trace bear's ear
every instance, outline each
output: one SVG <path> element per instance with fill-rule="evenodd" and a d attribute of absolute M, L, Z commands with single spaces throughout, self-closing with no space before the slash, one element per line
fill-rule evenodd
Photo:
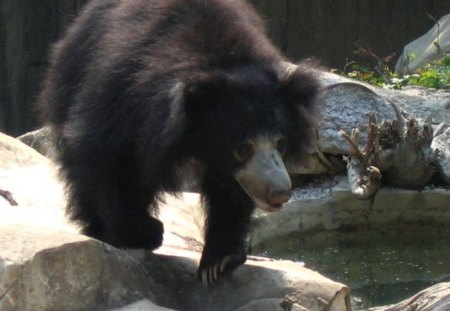
<path fill-rule="evenodd" d="M 316 109 L 317 111 L 318 100 L 317 100 L 320 88 L 320 85 L 311 69 L 303 65 L 298 65 L 288 69 L 281 78 L 281 89 L 285 102 L 298 108 L 303 107 L 300 109 L 310 110 L 312 114 Z"/>
<path fill-rule="evenodd" d="M 292 65 L 280 76 L 281 90 L 283 98 L 292 119 L 293 129 L 290 134 L 289 140 L 295 143 L 290 144 L 290 150 L 288 150 L 288 154 L 293 157 L 312 151 L 316 143 L 320 117 L 319 112 L 322 105 L 319 94 L 321 87 L 310 66 L 300 65 Z"/>
<path fill-rule="evenodd" d="M 188 115 L 194 116 L 198 116 L 203 114 L 214 108 L 216 106 L 219 94 L 221 84 L 219 77 L 213 74 L 202 74 L 190 78 L 184 85 L 184 90 L 183 95 L 185 106 L 185 110 Z"/>

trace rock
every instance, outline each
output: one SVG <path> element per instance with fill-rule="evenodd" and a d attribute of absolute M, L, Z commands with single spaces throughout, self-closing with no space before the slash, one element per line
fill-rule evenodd
<path fill-rule="evenodd" d="M 449 91 L 443 90 L 436 90 L 427 88 L 412 86 L 405 87 L 400 90 L 392 90 L 378 87 L 356 80 L 344 77 L 333 73 L 320 71 L 322 72 L 317 72 L 318 77 L 323 85 L 325 93 L 332 91 L 338 96 L 353 96 L 353 106 L 364 105 L 363 99 L 371 96 L 380 97 L 382 98 L 369 99 L 369 101 L 379 100 L 383 101 L 393 101 L 403 111 L 407 114 L 421 119 L 425 119 L 431 117 L 436 124 L 450 122 L 450 95 Z M 373 92 L 372 96 L 363 91 L 361 99 L 351 94 L 353 89 L 358 86 Z M 333 90 L 336 86 L 343 88 L 349 87 L 348 92 L 337 92 Z M 352 114 L 352 109 L 345 112 Z M 337 101 L 343 101 L 342 97 L 337 99 Z M 327 114 L 326 109 L 323 114 Z M 377 112 L 376 106 L 374 111 Z M 377 118 L 381 121 L 381 117 Z M 326 94 L 325 96 L 331 97 Z"/>
<path fill-rule="evenodd" d="M 263 258 L 251 258 L 230 277 L 210 288 L 202 286 L 194 277 L 196 266 L 201 253 L 170 247 L 164 247 L 155 253 L 164 257 L 158 257 L 161 265 L 155 264 L 156 259 L 152 259 L 154 269 L 158 271 L 165 271 L 170 273 L 155 274 L 155 281 L 159 284 L 163 284 L 168 293 L 177 293 L 177 301 L 169 306 L 178 310 L 208 310 L 221 311 L 234 310 L 249 304 L 256 305 L 260 302 L 269 299 L 279 304 L 287 300 L 292 301 L 308 310 L 322 310 L 328 308 L 332 310 L 350 310 L 349 303 L 349 289 L 341 284 L 332 281 L 315 272 L 305 268 L 297 263 L 290 261 L 271 260 Z M 253 310 L 263 311 L 268 310 L 262 307 Z"/>
<path fill-rule="evenodd" d="M 198 194 L 183 194 L 182 200 L 168 196 L 159 216 L 165 223 L 164 246 L 153 253 L 142 250 L 126 251 L 117 249 L 79 234 L 77 227 L 67 221 L 64 214 L 65 197 L 63 188 L 58 181 L 56 167 L 52 162 L 19 141 L 5 135 L 0 135 L 0 189 L 8 191 L 20 205 L 11 206 L 9 201 L 0 196 L 0 311 L 55 310 L 165 310 L 200 311 L 204 310 L 227 311 L 244 307 L 264 311 L 268 305 L 261 302 L 279 303 L 292 302 L 292 310 L 350 310 L 349 289 L 344 285 L 331 280 L 294 262 L 256 258 L 251 259 L 231 276 L 210 287 L 205 287 L 196 279 L 195 274 L 202 248 L 202 217 Z"/>
<path fill-rule="evenodd" d="M 322 154 L 312 154 L 296 163 L 288 163 L 288 169 L 291 174 L 322 174 L 329 173 L 336 174 L 344 171 L 345 167 L 342 163 L 342 155 L 350 155 L 350 146 L 340 134 L 340 130 L 350 133 L 352 129 L 357 128 L 360 133 L 360 146 L 366 145 L 367 136 L 367 126 L 370 114 L 374 112 L 379 123 L 398 119 L 392 106 L 397 106 L 406 117 L 417 119 L 421 125 L 426 120 L 431 120 L 431 126 L 436 129 L 443 124 L 450 125 L 450 92 L 442 90 L 433 90 L 417 87 L 407 87 L 401 90 L 392 90 L 384 89 L 326 72 L 318 72 L 317 74 L 324 86 L 322 94 L 324 105 L 322 112 L 322 120 L 319 131 L 319 142 L 318 149 Z M 438 145 L 441 154 L 450 154 L 450 139 L 446 136 L 441 136 L 438 142 L 433 144 L 435 149 Z M 447 170 L 442 169 L 438 171 L 444 180 L 449 180 L 450 176 Z M 441 158 L 433 165 L 444 167 L 446 156 Z M 434 150 L 430 149 L 426 153 L 433 153 Z"/>
<path fill-rule="evenodd" d="M 52 162 L 37 152 L 33 149 L 22 143 L 20 141 L 2 133 L 0 133 L 0 151 L 2 156 L 0 159 L 0 168 L 5 169 L 17 167 L 25 167 L 35 165 L 47 165 Z"/>
<path fill-rule="evenodd" d="M 371 111 L 376 113 L 378 120 L 386 120 L 397 119 L 394 110 L 389 102 L 369 88 L 360 83 L 341 82 L 341 83 L 330 85 L 324 91 L 322 96 L 325 102 L 325 106 L 321 114 L 323 119 L 321 125 L 319 133 L 319 143 L 320 147 L 323 152 L 337 155 L 350 154 L 350 149 L 346 140 L 340 135 L 339 131 L 343 130 L 350 133 L 353 128 L 359 128 L 361 135 L 361 143 L 365 143 L 367 139 L 367 125 Z"/>
<path fill-rule="evenodd" d="M 439 150 L 438 154 L 439 160 L 437 163 L 437 168 L 440 174 L 445 181 L 450 185 L 450 142 L 450 128 L 446 128 L 446 130 L 441 134 L 437 136 L 433 139 L 432 146 L 435 150 Z"/>
<path fill-rule="evenodd" d="M 43 127 L 43 128 L 27 133 L 18 137 L 17 139 L 29 146 L 48 158 L 55 159 L 55 156 L 53 151 L 52 144 L 50 137 L 51 133 L 49 127 Z"/>
<path fill-rule="evenodd" d="M 4 311 L 41 310 L 95 310 L 113 307 L 148 297 L 155 299 L 150 289 L 157 287 L 141 265 L 124 252 L 89 238 L 47 228 L 30 227 L 26 225 L 0 226 L 0 310 Z"/>
<path fill-rule="evenodd" d="M 0 214 L 7 214 L 9 217 L 0 217 L 0 225 L 7 224 L 26 224 L 39 226 L 50 227 L 73 232 L 77 231 L 77 227 L 67 222 L 64 216 L 63 208 L 64 200 L 64 191 L 63 187 L 57 180 L 57 173 L 56 166 L 49 160 L 34 150 L 17 140 L 6 135 L 0 133 L 0 190 L 7 191 L 18 204 L 18 206 L 13 206 L 2 196 L 0 196 Z"/>
<path fill-rule="evenodd" d="M 450 282 L 445 282 L 443 283 L 439 283 L 420 292 L 412 297 L 401 302 L 397 304 L 393 305 L 371 308 L 366 311 L 404 311 L 408 310 L 433 311 L 446 311 L 450 310 Z"/>
<path fill-rule="evenodd" d="M 195 270 L 201 253 L 167 247 L 158 250 L 156 255 L 147 253 L 132 257 L 127 253 L 86 237 L 46 228 L 30 228 L 18 225 L 0 226 L 0 298 L 0 310 L 92 310 L 112 308 L 145 298 L 145 301 L 122 310 L 133 310 L 137 306 L 149 306 L 151 301 L 170 306 L 179 310 L 233 310 L 252 301 L 270 298 L 281 303 L 287 295 L 309 310 L 322 310 L 325 306 L 335 310 L 345 310 L 349 299 L 349 290 L 341 284 L 329 280 L 319 274 L 288 261 L 258 261 L 250 260 L 248 264 L 238 270 L 234 276 L 212 288 L 206 288 L 195 279 Z M 168 310 L 152 305 L 154 310 Z"/>
<path fill-rule="evenodd" d="M 256 301 L 250 303 L 237 309 L 236 311 L 249 311 L 264 310 L 283 311 L 287 310 L 294 311 L 308 311 L 308 310 L 299 305 L 287 300 L 281 302 L 276 299 L 272 299 L 263 299 Z"/>
<path fill-rule="evenodd" d="M 402 75 L 414 73 L 418 69 L 443 55 L 441 54 L 450 52 L 450 14 L 449 14 L 442 17 L 426 34 L 405 46 L 403 53 L 399 58 L 396 65 L 395 72 Z M 414 53 L 415 57 L 411 60 L 409 54 Z M 438 44 L 439 48 L 435 45 Z"/>
<path fill-rule="evenodd" d="M 355 200 L 349 189 L 347 178 L 343 177 L 331 177 L 295 190 L 292 198 L 278 213 L 258 213 L 251 234 L 251 241 L 253 245 L 257 245 L 267 240 L 277 237 L 282 238 L 293 233 L 302 233 L 303 238 L 314 237 L 314 233 L 322 233 L 330 237 L 345 229 L 351 228 L 362 235 L 368 228 L 368 224 L 374 228 L 395 228 L 395 230 L 407 232 L 414 228 L 426 228 L 427 232 L 439 234 L 441 228 L 450 228 L 450 215 L 448 205 L 450 198 L 450 189 L 431 188 L 419 191 L 390 188 L 381 188 L 373 203 L 369 200 Z"/>
<path fill-rule="evenodd" d="M 144 299 L 126 306 L 118 308 L 109 311 L 174 311 L 176 310 L 161 307 L 157 306 L 150 301 L 146 299 Z"/>

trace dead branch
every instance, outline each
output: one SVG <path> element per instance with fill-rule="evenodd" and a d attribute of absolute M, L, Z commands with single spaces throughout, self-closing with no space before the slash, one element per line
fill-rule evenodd
<path fill-rule="evenodd" d="M 372 164 L 378 160 L 378 156 L 379 140 L 375 116 L 371 115 L 369 122 L 367 143 L 362 152 L 359 148 L 359 133 L 358 129 L 353 129 L 351 135 L 348 135 L 345 131 L 341 130 L 340 133 L 349 143 L 351 151 L 350 156 L 346 158 L 347 162 L 347 174 L 351 192 L 359 199 L 369 199 L 374 197 L 378 191 L 380 185 L 381 175 L 380 170 Z"/>
<path fill-rule="evenodd" d="M 18 204 L 14 199 L 11 193 L 11 192 L 3 190 L 0 189 L 0 196 L 4 197 L 9 203 L 12 206 L 18 206 Z"/>
<path fill-rule="evenodd" d="M 379 186 L 382 171 L 385 180 L 392 185 L 410 189 L 421 189 L 429 182 L 436 171 L 435 166 L 437 159 L 437 152 L 430 147 L 433 139 L 432 119 L 428 118 L 422 122 L 414 118 L 406 118 L 395 104 L 391 102 L 397 118 L 391 121 L 385 121 L 379 126 L 374 113 L 369 116 L 367 142 L 363 149 L 359 150 L 359 130 L 352 130 L 351 136 L 341 130 L 340 134 L 348 141 L 351 151 L 347 161 L 347 168 L 349 181 L 352 192 L 360 199 L 368 198 L 376 194 Z"/>

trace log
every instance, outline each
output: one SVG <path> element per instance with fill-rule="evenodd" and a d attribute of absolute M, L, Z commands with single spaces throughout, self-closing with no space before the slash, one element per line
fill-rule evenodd
<path fill-rule="evenodd" d="M 380 307 L 371 308 L 366 311 L 411 311 L 415 310 L 426 311 L 445 311 L 450 310 L 450 282 L 444 282 L 435 285 L 424 290 L 415 295 L 410 298 L 403 301 L 398 304 Z"/>

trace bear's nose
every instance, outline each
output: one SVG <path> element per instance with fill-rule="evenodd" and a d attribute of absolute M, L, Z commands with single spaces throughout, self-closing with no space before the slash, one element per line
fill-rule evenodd
<path fill-rule="evenodd" d="M 287 202 L 290 198 L 292 193 L 291 189 L 272 189 L 269 191 L 268 202 L 272 205 L 279 205 Z"/>

